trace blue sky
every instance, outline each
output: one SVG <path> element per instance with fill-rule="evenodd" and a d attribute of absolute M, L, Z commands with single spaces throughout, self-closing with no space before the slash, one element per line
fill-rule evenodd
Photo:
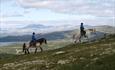
<path fill-rule="evenodd" d="M 0 21 L 1 27 L 8 27 L 7 25 L 13 25 L 11 26 L 16 27 L 25 25 L 34 23 L 32 22 L 37 22 L 41 24 L 43 24 L 42 23 L 46 25 L 55 24 L 53 25 L 57 24 L 62 25 L 67 23 L 65 22 L 70 22 L 68 23 L 72 25 L 76 24 L 80 24 L 80 22 L 83 22 L 88 25 L 108 25 L 115 26 L 115 4 L 114 6 L 115 0 L 0 0 Z M 62 23 L 55 23 L 56 22 L 64 22 Z M 49 23 L 53 21 L 54 23 Z"/>

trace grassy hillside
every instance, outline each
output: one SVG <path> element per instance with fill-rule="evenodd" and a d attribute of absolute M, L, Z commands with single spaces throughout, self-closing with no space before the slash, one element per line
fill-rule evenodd
<path fill-rule="evenodd" d="M 45 52 L 35 54 L 21 55 L 4 54 L 0 54 L 0 70 L 115 70 L 115 35 L 111 35 L 98 41 L 88 43 L 72 44 L 66 45 L 65 47 L 53 50 L 43 51 Z M 67 42 L 66 44 L 68 44 Z"/>

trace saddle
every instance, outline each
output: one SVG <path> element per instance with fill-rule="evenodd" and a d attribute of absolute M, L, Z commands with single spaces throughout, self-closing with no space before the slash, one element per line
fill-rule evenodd
<path fill-rule="evenodd" d="M 81 35 L 87 34 L 86 33 L 86 31 L 85 30 L 81 30 Z"/>
<path fill-rule="evenodd" d="M 34 40 L 35 41 L 31 40 L 30 43 L 32 45 L 36 45 L 36 41 Z"/>

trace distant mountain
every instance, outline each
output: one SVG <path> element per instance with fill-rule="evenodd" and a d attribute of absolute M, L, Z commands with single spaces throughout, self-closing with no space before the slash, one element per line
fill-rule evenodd
<path fill-rule="evenodd" d="M 68 31 L 66 31 L 54 32 L 40 35 L 38 33 L 36 36 L 37 39 L 42 38 L 42 37 L 47 39 L 48 40 L 52 40 L 63 39 L 67 37 L 64 35 L 70 34 L 68 33 L 72 32 L 72 30 Z M 31 39 L 31 35 L 24 35 L 22 36 L 8 36 L 0 38 L 0 42 L 13 42 L 26 41 L 30 41 Z"/>
<path fill-rule="evenodd" d="M 69 24 L 65 25 L 63 25 L 53 26 L 55 25 L 51 26 L 53 25 L 47 26 L 49 25 L 35 24 L 31 24 L 18 28 L 10 29 L 12 28 L 7 29 L 7 27 L 5 30 L 5 28 L 0 31 L 0 39 L 1 37 L 12 36 L 16 36 L 23 35 L 27 35 L 33 32 L 40 33 L 49 33 L 59 31 L 65 31 L 72 30 L 78 28 L 76 26 L 68 25 Z"/>
<path fill-rule="evenodd" d="M 28 25 L 24 27 L 23 28 L 23 29 L 32 28 L 39 28 L 37 29 L 42 28 L 48 28 L 53 26 L 47 26 L 40 24 L 31 24 L 29 25 Z"/>
<path fill-rule="evenodd" d="M 71 27 L 67 27 L 70 29 L 67 30 L 63 28 L 67 28 L 65 27 L 64 27 L 58 31 L 47 33 L 45 33 L 41 35 L 38 34 L 36 35 L 38 39 L 39 38 L 43 37 L 49 40 L 65 39 L 66 37 L 66 39 L 69 38 L 69 39 L 73 37 L 71 36 L 76 33 L 79 33 L 79 28 L 78 27 L 80 26 L 76 27 L 77 28 L 72 30 L 72 28 Z M 109 26 L 88 26 L 86 27 L 85 25 L 85 28 L 91 28 L 91 27 L 96 29 L 97 33 L 96 31 L 98 37 L 94 36 L 96 38 L 103 37 L 105 33 L 111 34 L 115 34 L 115 27 Z M 20 36 L 22 35 L 18 36 L 20 35 L 14 36 L 10 36 L 2 37 L 0 38 L 0 42 L 9 42 L 13 41 L 11 42 L 16 41 L 30 41 L 31 39 L 31 35 L 25 34 L 27 35 L 24 35 Z M 42 25 L 40 25 L 40 27 L 45 27 Z M 62 31 L 65 30 L 67 31 Z"/>
<path fill-rule="evenodd" d="M 106 33 L 115 34 L 115 27 L 113 26 L 103 25 L 101 26 L 95 26 L 94 28 L 98 31 L 100 31 Z"/>
<path fill-rule="evenodd" d="M 91 28 L 93 28 L 93 26 L 89 25 L 84 25 L 84 26 L 86 29 Z"/>

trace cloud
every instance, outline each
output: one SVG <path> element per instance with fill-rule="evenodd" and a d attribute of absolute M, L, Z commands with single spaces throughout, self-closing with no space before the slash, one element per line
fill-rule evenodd
<path fill-rule="evenodd" d="M 42 7 L 46 7 L 52 3 L 50 1 L 42 0 L 37 0 L 39 1 L 35 0 L 18 0 L 17 2 L 22 6 L 26 8 L 35 8 Z"/>
<path fill-rule="evenodd" d="M 85 14 L 97 16 L 103 16 L 108 17 L 113 16 L 114 12 L 115 13 L 114 9 L 115 11 L 115 5 L 114 7 L 115 0 L 18 0 L 18 2 L 22 7 L 27 8 L 45 8 L 50 9 L 57 12 L 67 13 L 72 14 Z"/>
<path fill-rule="evenodd" d="M 0 16 L 4 18 L 7 17 L 20 17 L 24 15 L 21 14 L 6 14 L 8 15 L 4 14 L 1 14 Z"/>
<path fill-rule="evenodd" d="M 14 0 L 0 0 L 0 18 L 3 17 L 1 18 L 10 17 L 19 17 L 23 16 L 23 13 L 24 9 L 19 7 L 16 3 L 16 1 Z"/>
<path fill-rule="evenodd" d="M 71 24 L 75 23 L 74 24 L 82 22 L 89 24 L 105 24 L 112 25 L 112 23 L 115 27 L 115 15 L 115 4 L 114 6 L 115 0 L 0 0 L 0 24 L 2 20 L 3 21 L 18 21 L 15 24 L 20 21 L 45 21 L 47 22 L 43 24 L 67 24 L 68 20 L 69 20 L 69 23 Z M 51 21 L 55 21 L 53 23 L 49 22 Z M 61 21 L 58 23 L 54 23 L 58 21 Z M 66 20 L 67 22 L 65 22 Z M 28 22 L 27 23 L 28 25 Z"/>

